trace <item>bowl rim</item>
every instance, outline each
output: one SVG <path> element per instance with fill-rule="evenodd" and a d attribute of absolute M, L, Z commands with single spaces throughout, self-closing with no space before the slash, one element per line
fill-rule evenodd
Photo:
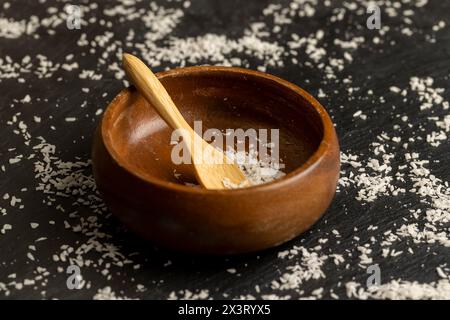
<path fill-rule="evenodd" d="M 281 177 L 270 182 L 243 188 L 233 189 L 211 190 L 203 188 L 194 188 L 190 186 L 162 180 L 143 175 L 134 171 L 125 163 L 121 161 L 122 157 L 115 151 L 110 136 L 106 134 L 106 123 L 111 119 L 113 110 L 119 98 L 130 91 L 131 86 L 121 90 L 108 105 L 102 117 L 100 124 L 100 130 L 101 138 L 108 153 L 116 164 L 130 174 L 148 184 L 156 185 L 161 188 L 184 193 L 206 195 L 239 195 L 260 192 L 270 191 L 289 184 L 295 179 L 299 179 L 310 171 L 314 165 L 324 158 L 327 152 L 331 147 L 336 135 L 333 123 L 325 108 L 308 92 L 296 85 L 278 77 L 270 74 L 254 70 L 236 67 L 216 66 L 193 66 L 189 67 L 174 68 L 154 74 L 160 79 L 169 76 L 176 76 L 203 73 L 222 73 L 237 74 L 266 79 L 295 92 L 307 101 L 317 113 L 320 119 L 323 130 L 322 138 L 319 145 L 313 153 L 301 166 Z"/>

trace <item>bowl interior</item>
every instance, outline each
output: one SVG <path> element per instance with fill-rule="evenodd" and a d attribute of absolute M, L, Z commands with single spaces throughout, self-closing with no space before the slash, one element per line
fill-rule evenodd
<path fill-rule="evenodd" d="M 318 112 L 311 104 L 306 97 L 285 83 L 255 72 L 247 73 L 243 70 L 198 68 L 176 70 L 160 74 L 159 78 L 188 123 L 193 126 L 194 121 L 201 120 L 203 131 L 209 128 L 226 129 L 279 129 L 279 155 L 285 165 L 284 172 L 288 173 L 300 167 L 317 149 L 323 137 L 323 126 Z M 110 143 L 121 163 L 141 176 L 180 184 L 196 183 L 192 167 L 184 164 L 176 165 L 170 160 L 173 147 L 170 143 L 172 131 L 148 102 L 144 100 L 134 88 L 129 88 L 110 105 L 104 120 L 103 133 L 106 129 Z"/>

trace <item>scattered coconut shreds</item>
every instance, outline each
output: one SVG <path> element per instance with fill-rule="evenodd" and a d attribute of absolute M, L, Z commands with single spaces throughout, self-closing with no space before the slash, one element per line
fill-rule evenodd
<path fill-rule="evenodd" d="M 437 282 L 425 283 L 420 283 L 415 281 L 411 282 L 399 280 L 393 280 L 380 286 L 369 286 L 368 288 L 362 287 L 359 283 L 351 282 L 345 283 L 348 298 L 367 299 L 389 299 L 393 300 L 414 299 L 431 299 L 435 300 L 450 299 L 450 282 L 447 280 L 438 280 Z"/>
<path fill-rule="evenodd" d="M 204 289 L 197 292 L 193 292 L 189 290 L 185 289 L 186 290 L 181 290 L 177 292 L 172 291 L 169 295 L 167 299 L 170 300 L 204 300 L 209 299 L 209 291 Z"/>
<path fill-rule="evenodd" d="M 36 229 L 39 225 L 38 223 L 32 223 L 34 222 L 30 223 L 30 225 L 32 229 Z"/>
<path fill-rule="evenodd" d="M 25 20 L 17 20 L 4 18 L 0 18 L 0 38 L 6 38 L 13 39 L 18 38 L 24 35 L 32 35 L 39 26 L 39 19 L 35 16 L 31 16 L 29 21 Z"/>
<path fill-rule="evenodd" d="M 130 298 L 118 296 L 116 294 L 114 291 L 112 291 L 111 287 L 107 286 L 107 287 L 98 290 L 97 294 L 94 295 L 93 299 L 96 300 L 130 300 Z"/>
<path fill-rule="evenodd" d="M 301 289 L 301 284 L 311 279 L 315 280 L 325 278 L 325 275 L 321 268 L 329 257 L 316 252 L 309 252 L 306 248 L 293 246 L 295 247 L 287 253 L 289 255 L 289 259 L 295 260 L 295 264 L 286 268 L 286 272 L 277 280 L 273 280 L 270 287 L 275 290 L 296 290 L 300 295 L 304 295 Z M 292 258 L 291 254 L 300 256 L 300 261 Z M 281 253 L 281 256 L 286 256 L 285 254 Z"/>
<path fill-rule="evenodd" d="M 373 202 L 381 196 L 390 195 L 398 195 L 406 192 L 405 187 L 402 187 L 400 183 L 395 184 L 396 180 L 402 182 L 404 174 L 398 170 L 394 175 L 392 172 L 391 160 L 395 157 L 394 154 L 385 152 L 385 148 L 383 144 L 376 142 L 371 145 L 375 157 L 370 159 L 366 163 L 359 161 L 358 155 L 349 155 L 341 153 L 342 170 L 338 190 L 342 187 L 348 187 L 353 185 L 359 190 L 355 199 L 364 202 Z"/>
<path fill-rule="evenodd" d="M 84 297 L 103 300 L 144 298 L 191 299 L 341 299 L 450 299 L 450 261 L 446 260 L 450 246 L 450 179 L 441 168 L 447 165 L 450 128 L 450 109 L 447 73 L 409 73 L 403 82 L 391 77 L 384 79 L 384 87 L 370 88 L 359 82 L 360 74 L 351 74 L 363 53 L 375 56 L 400 45 L 396 39 L 423 44 L 437 44 L 446 33 L 450 22 L 441 18 L 427 24 L 417 23 L 416 16 L 427 13 L 429 1 L 379 1 L 382 19 L 381 28 L 368 33 L 365 27 L 367 9 L 373 2 L 354 0 L 337 5 L 334 1 L 296 0 L 269 3 L 233 33 L 217 27 L 183 36 L 181 31 L 192 13 L 191 1 L 148 2 L 121 0 L 116 2 L 91 2 L 78 5 L 81 11 L 81 30 L 68 34 L 66 12 L 55 5 L 40 6 L 31 16 L 18 18 L 13 12 L 21 8 L 14 2 L 3 2 L 0 20 L 0 41 L 5 48 L 16 44 L 24 51 L 19 57 L 6 52 L 0 57 L 0 85 L 21 87 L 3 96 L 1 128 L 5 142 L 0 161 L 2 188 L 0 196 L 0 239 L 6 247 L 17 240 L 19 256 L 13 261 L 1 261 L 0 296 L 18 298 L 26 289 L 27 297 L 64 299 L 67 290 L 53 290 L 67 282 L 69 266 L 79 266 L 78 284 Z M 89 156 L 79 154 L 63 139 L 60 146 L 53 144 L 55 134 L 67 135 L 66 128 L 74 130 L 69 142 L 88 150 L 89 141 L 76 130 L 82 124 L 97 123 L 108 102 L 116 93 L 99 91 L 106 81 L 115 80 L 128 84 L 119 59 L 123 51 L 133 52 L 153 68 L 162 69 L 202 64 L 244 67 L 281 75 L 288 70 L 318 76 L 313 82 L 306 77 L 299 77 L 328 108 L 339 129 L 345 125 L 341 141 L 341 173 L 338 184 L 337 209 L 332 209 L 342 224 L 331 225 L 325 215 L 313 232 L 319 237 L 310 237 L 308 233 L 282 248 L 268 266 L 263 282 L 247 271 L 247 265 L 264 263 L 259 255 L 243 263 L 228 259 L 220 275 L 225 278 L 254 279 L 245 292 L 230 285 L 226 292 L 216 291 L 206 279 L 200 288 L 194 285 L 197 275 L 181 283 L 176 259 L 149 259 L 146 252 L 130 252 L 130 244 L 124 245 L 95 186 Z M 257 161 L 257 154 L 226 152 L 236 160 L 253 184 L 266 183 L 283 176 L 282 168 Z M 46 42 L 62 32 L 71 38 L 57 48 L 61 55 L 28 51 L 20 43 Z M 76 107 L 63 97 L 53 98 L 47 94 L 48 84 L 74 89 L 71 78 L 80 84 L 74 93 L 84 97 Z M 374 264 L 380 264 L 381 284 L 366 287 L 367 269 Z M 404 275 L 392 274 L 386 265 L 405 265 Z M 338 32 L 346 21 L 361 21 L 362 28 L 346 27 L 345 32 Z M 347 215 L 350 209 L 361 214 L 361 221 Z M 427 281 L 413 281 L 417 273 L 427 275 Z M 92 103 L 91 95 L 100 99 L 101 104 Z M 164 268 L 172 268 L 170 276 L 164 276 Z M 424 261 L 419 265 L 407 265 L 409 261 Z M 16 186 L 16 181 L 26 181 L 30 184 Z M 224 181 L 226 187 L 239 187 Z M 359 223 L 370 220 L 370 226 Z"/>

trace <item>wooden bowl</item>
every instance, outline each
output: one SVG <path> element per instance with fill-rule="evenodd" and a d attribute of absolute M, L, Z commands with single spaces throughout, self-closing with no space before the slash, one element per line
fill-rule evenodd
<path fill-rule="evenodd" d="M 281 244 L 299 235 L 316 222 L 328 207 L 334 196 L 340 168 L 338 140 L 331 120 L 324 108 L 310 95 L 300 88 L 282 79 L 264 73 L 238 68 L 201 66 L 170 70 L 157 75 L 190 125 L 196 120 L 203 120 L 203 129 L 210 128 L 224 129 L 229 128 L 272 128 L 280 130 L 280 158 L 284 159 L 286 176 L 273 182 L 248 188 L 222 191 L 190 187 L 180 182 L 174 175 L 174 170 L 182 175 L 183 181 L 196 182 L 190 165 L 174 165 L 170 158 L 172 147 L 170 140 L 172 131 L 149 104 L 139 94 L 133 87 L 123 90 L 109 105 L 97 130 L 93 146 L 93 171 L 98 188 L 111 211 L 132 230 L 143 237 L 163 246 L 184 251 L 219 254 L 232 254 L 256 251 Z"/>

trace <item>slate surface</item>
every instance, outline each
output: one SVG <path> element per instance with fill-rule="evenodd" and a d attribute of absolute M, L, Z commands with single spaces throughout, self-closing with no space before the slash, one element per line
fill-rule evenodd
<path fill-rule="evenodd" d="M 429 206 L 413 193 L 406 193 L 399 196 L 381 195 L 373 202 L 356 201 L 358 186 L 342 187 L 324 217 L 309 231 L 286 245 L 259 253 L 227 258 L 195 257 L 167 251 L 147 244 L 126 231 L 107 212 L 97 215 L 87 206 L 73 205 L 79 195 L 55 196 L 56 200 L 50 207 L 44 203 L 48 196 L 36 189 L 39 182 L 34 176 L 34 162 L 43 155 L 32 149 L 40 135 L 56 148 L 55 155 L 63 161 L 86 161 L 90 158 L 91 136 L 100 118 L 95 112 L 106 105 L 124 85 L 107 66 L 119 61 L 114 53 L 107 56 L 106 64 L 98 64 L 104 49 L 97 46 L 91 54 L 88 47 L 76 44 L 84 32 L 89 42 L 106 31 L 113 31 L 113 38 L 122 41 L 126 50 L 139 54 L 132 43 L 124 44 L 129 29 L 134 29 L 137 35 L 134 41 L 139 42 L 145 27 L 140 20 L 119 22 L 118 18 L 105 15 L 103 10 L 118 5 L 110 1 L 97 1 L 98 7 L 90 10 L 87 17 L 98 17 L 96 22 L 83 25 L 80 30 L 68 30 L 63 15 L 61 24 L 49 28 L 56 32 L 48 35 L 46 27 L 40 26 L 31 34 L 11 38 L 0 36 L 1 75 L 8 74 L 6 55 L 19 62 L 28 54 L 31 58 L 30 72 L 20 71 L 20 76 L 0 77 L 0 164 L 5 166 L 5 172 L 0 171 L 0 197 L 6 193 L 20 198 L 22 202 L 11 207 L 11 199 L 0 198 L 0 206 L 8 212 L 0 216 L 0 228 L 9 223 L 13 228 L 0 235 L 0 287 L 0 296 L 8 299 L 31 298 L 91 299 L 100 289 L 110 286 L 116 295 L 134 298 L 165 299 L 174 291 L 181 297 L 180 289 L 195 292 L 207 289 L 211 298 L 236 298 L 249 294 L 258 298 L 267 293 L 296 298 L 311 296 L 315 289 L 324 288 L 322 298 L 331 298 L 330 289 L 341 298 L 347 298 L 345 283 L 353 280 L 364 285 L 368 276 L 364 266 L 360 266 L 360 254 L 356 246 L 370 242 L 370 236 L 378 240 L 371 246 L 373 263 L 379 263 L 383 284 L 395 279 L 428 283 L 440 280 L 435 268 L 450 262 L 448 248 L 441 244 L 416 244 L 408 238 L 395 242 L 391 248 L 404 252 L 397 257 L 382 258 L 380 242 L 385 231 L 394 230 L 410 219 L 409 209 L 422 207 L 425 211 Z M 413 35 L 407 36 L 400 31 L 406 26 L 402 17 L 389 17 L 382 5 L 382 26 L 388 25 L 391 29 L 383 35 L 366 28 L 367 13 L 347 10 L 344 2 L 332 1 L 331 7 L 320 2 L 313 17 L 297 17 L 279 33 L 269 32 L 268 39 L 286 48 L 293 32 L 305 37 L 319 29 L 325 30 L 325 37 L 319 44 L 327 50 L 326 57 L 343 58 L 343 50 L 334 44 L 334 39 L 364 37 L 365 42 L 350 52 L 354 61 L 346 62 L 342 71 L 333 71 L 337 79 L 327 79 L 325 71 L 300 48 L 299 63 L 292 63 L 291 57 L 283 56 L 284 66 L 268 66 L 267 72 L 289 80 L 318 96 L 319 88 L 327 95 L 319 98 L 333 117 L 343 151 L 369 158 L 369 146 L 382 131 L 391 136 L 402 136 L 403 141 L 416 136 L 424 136 L 435 125 L 426 119 L 430 116 L 444 116 L 449 112 L 440 107 L 419 111 L 418 96 L 410 95 L 405 99 L 389 90 L 390 85 L 408 89 L 410 77 L 433 77 L 434 87 L 448 89 L 450 57 L 450 3 L 446 1 L 432 1 L 423 7 L 405 6 L 414 10 L 414 15 L 410 16 Z M 273 25 L 273 18 L 262 15 L 262 10 L 272 2 L 288 7 L 290 1 L 195 0 L 188 9 L 177 2 L 157 1 L 164 8 L 181 8 L 185 14 L 171 32 L 160 43 L 161 47 L 169 37 L 190 37 L 208 33 L 225 35 L 231 39 L 242 37 L 243 32 L 252 22 L 264 21 L 269 31 Z M 118 251 L 134 262 L 124 266 L 110 266 L 107 276 L 101 273 L 111 259 L 102 252 L 94 250 L 84 255 L 100 265 L 81 268 L 83 279 L 90 283 L 90 287 L 72 291 L 66 287 L 68 261 L 54 261 L 53 254 L 60 254 L 62 245 L 77 247 L 92 237 L 65 227 L 64 220 L 74 227 L 92 214 L 98 217 L 98 227 L 88 228 L 110 235 L 110 239 L 98 238 L 101 243 L 114 245 Z M 301 253 L 290 259 L 279 259 L 277 253 L 299 245 L 314 251 L 321 237 L 329 239 L 318 252 L 323 254 L 342 253 L 346 261 L 337 267 L 330 257 L 321 268 L 325 277 L 305 281 L 295 290 L 282 291 L 271 288 L 271 281 L 276 280 L 301 258 Z M 0 18 L 30 21 L 33 14 L 41 20 L 53 15 L 51 7 L 62 13 L 65 3 L 57 1 L 14 1 L 9 8 L 2 0 Z M 439 147 L 433 147 L 424 140 L 411 142 L 411 150 L 431 161 L 429 167 L 436 176 L 446 182 L 450 179 L 449 159 L 450 145 L 445 139 Z M 69 72 L 59 67 L 48 77 L 41 78 L 36 74 L 39 53 L 55 64 L 64 64 L 67 55 L 72 54 L 80 67 Z M 15 116 L 26 124 L 31 137 L 28 146 L 23 135 L 14 133 L 19 123 L 7 124 Z M 43 267 L 49 273 L 20 289 L 12 282 L 23 283 L 25 279 L 36 279 L 37 267 Z M 398 114 L 409 116 L 410 127 L 399 133 L 392 127 L 400 122 Z M 262 61 L 243 52 L 231 55 L 245 58 L 250 68 L 255 69 Z M 103 76 L 100 80 L 79 78 L 85 68 Z M 22 153 L 25 158 L 33 153 L 36 157 L 11 164 L 8 160 Z M 394 172 L 404 161 L 402 150 L 392 162 Z M 448 26 L 434 33 L 431 27 L 441 20 L 445 20 Z M 181 61 L 171 63 L 164 61 L 155 70 L 179 66 Z M 343 20 L 333 22 L 329 19 L 340 10 L 345 10 Z M 360 109 L 367 117 L 366 121 L 352 115 Z M 101 25 L 100 19 L 113 22 L 111 26 Z M 379 45 L 372 42 L 376 35 L 382 40 Z M 66 122 L 65 117 L 77 117 L 75 122 Z M 91 170 L 88 165 L 83 171 L 88 178 Z M 147 8 L 148 2 L 141 2 L 138 7 Z M 448 90 L 441 94 L 448 100 L 450 96 Z M 20 102 L 28 94 L 31 102 Z M 226 272 L 230 268 L 236 268 L 237 274 Z M 35 230 L 30 226 L 32 222 L 40 224 Z M 34 115 L 43 119 L 40 123 L 35 122 Z M 378 226 L 377 230 L 368 230 L 370 225 Z M 27 257 L 28 252 L 33 253 L 34 261 Z M 341 81 L 350 77 L 351 85 Z M 349 94 L 348 87 L 359 88 Z M 260 287 L 261 293 L 255 292 L 255 284 Z M 80 88 L 90 88 L 89 93 L 83 92 Z M 341 237 L 332 235 L 336 228 Z M 55 208 L 59 203 L 65 212 Z M 41 236 L 48 239 L 36 243 Z M 146 288 L 138 291 L 137 284 Z M 411 246 L 413 254 L 406 252 Z"/>

